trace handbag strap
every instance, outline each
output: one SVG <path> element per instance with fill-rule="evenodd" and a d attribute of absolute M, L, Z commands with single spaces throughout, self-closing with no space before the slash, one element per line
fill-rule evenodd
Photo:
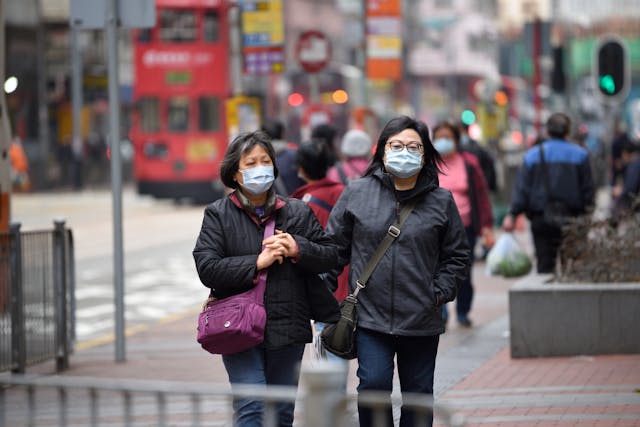
<path fill-rule="evenodd" d="M 266 286 L 266 284 L 268 269 L 265 268 L 258 273 L 257 281 L 258 281 L 257 285 L 252 289 L 254 295 L 257 302 L 262 303 Z M 265 225 L 264 234 L 263 238 L 265 239 L 273 235 L 275 231 L 275 215 L 272 215 L 267 221 Z"/>
<path fill-rule="evenodd" d="M 266 287 L 267 269 L 263 269 L 258 274 L 256 286 L 245 292 L 248 294 L 251 294 L 256 302 L 263 303 L 264 293 Z M 265 224 L 263 239 L 265 239 L 273 235 L 275 231 L 275 215 L 272 215 Z M 217 301 L 219 299 L 212 295 L 212 290 L 203 305 L 202 310 L 203 312 L 209 303 Z"/>
<path fill-rule="evenodd" d="M 356 282 L 356 288 L 350 296 L 357 298 L 358 293 L 365 288 L 366 284 L 377 265 L 393 241 L 399 236 L 402 226 L 415 206 L 418 200 L 413 199 L 402 207 L 397 219 L 388 229 L 384 238 L 377 248 Z"/>

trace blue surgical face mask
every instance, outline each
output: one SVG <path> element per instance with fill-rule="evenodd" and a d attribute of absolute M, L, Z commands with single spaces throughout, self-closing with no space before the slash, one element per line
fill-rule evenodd
<path fill-rule="evenodd" d="M 453 140 L 449 138 L 437 138 L 434 142 L 434 147 L 440 154 L 445 156 L 451 154 L 455 149 L 455 144 Z"/>
<path fill-rule="evenodd" d="M 422 153 L 410 153 L 405 147 L 402 151 L 396 152 L 389 150 L 385 152 L 386 156 L 385 163 L 386 170 L 390 173 L 400 178 L 407 178 L 412 176 L 419 172 L 422 166 Z"/>
<path fill-rule="evenodd" d="M 242 188 L 252 195 L 258 195 L 264 193 L 272 186 L 274 179 L 274 173 L 273 166 L 259 166 L 247 169 L 241 171 L 243 178 Z"/>

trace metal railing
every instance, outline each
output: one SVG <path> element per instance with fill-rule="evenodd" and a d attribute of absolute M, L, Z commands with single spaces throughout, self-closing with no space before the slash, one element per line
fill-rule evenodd
<path fill-rule="evenodd" d="M 24 373 L 27 366 L 54 359 L 58 371 L 69 368 L 69 358 L 75 339 L 75 273 L 73 240 L 71 230 L 66 229 L 64 221 L 54 221 L 54 230 L 20 232 L 20 224 L 11 224 L 9 233 L 0 235 L 0 372 L 10 370 L 17 373 Z"/>
<path fill-rule="evenodd" d="M 302 372 L 300 388 L 271 386 L 230 386 L 222 384 L 107 379 L 79 377 L 47 376 L 0 375 L 0 427 L 79 426 L 232 426 L 232 401 L 239 398 L 255 398 L 264 401 L 263 427 L 277 426 L 276 405 L 282 402 L 296 402 L 295 425 L 313 427 L 342 427 L 357 425 L 356 406 L 356 395 L 344 393 L 344 368 L 329 362 L 306 368 Z M 434 416 L 434 425 L 456 427 L 464 426 L 463 418 L 444 406 L 434 403 L 431 395 L 409 394 L 402 395 L 402 406 L 414 410 L 416 426 L 424 426 L 428 417 Z M 389 406 L 399 404 L 391 400 L 388 393 L 361 393 L 357 398 L 358 404 L 372 407 L 375 427 L 388 426 L 386 416 Z"/>

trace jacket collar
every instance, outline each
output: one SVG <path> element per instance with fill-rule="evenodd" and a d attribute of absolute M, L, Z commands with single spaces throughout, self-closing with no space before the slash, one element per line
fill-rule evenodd
<path fill-rule="evenodd" d="M 273 188 L 268 191 L 266 203 L 264 208 L 266 213 L 260 218 L 256 213 L 255 207 L 247 197 L 238 190 L 233 191 L 229 196 L 230 199 L 234 205 L 246 212 L 255 223 L 259 225 L 267 221 L 272 214 L 286 205 L 286 201 L 277 196 Z"/>
<path fill-rule="evenodd" d="M 394 192 L 397 198 L 402 193 L 402 198 L 398 200 L 402 202 L 434 190 L 439 186 L 438 173 L 430 169 L 423 169 L 420 173 L 415 187 L 411 190 L 400 192 L 396 191 L 393 182 L 393 176 L 385 172 L 382 168 L 379 168 L 373 172 L 372 176 L 380 181 L 385 187 Z"/>

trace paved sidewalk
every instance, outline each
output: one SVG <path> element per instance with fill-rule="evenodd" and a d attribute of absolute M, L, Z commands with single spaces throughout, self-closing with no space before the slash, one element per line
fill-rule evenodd
<path fill-rule="evenodd" d="M 640 426 L 640 355 L 586 356 L 530 359 L 510 359 L 508 343 L 508 289 L 516 280 L 485 276 L 483 263 L 477 263 L 473 272 L 476 292 L 472 317 L 474 328 L 461 328 L 450 317 L 448 332 L 442 336 L 437 365 L 435 391 L 437 400 L 455 408 L 466 416 L 468 426 L 582 426 Z M 113 341 L 108 338 L 84 344 L 71 358 L 71 368 L 61 376 L 177 381 L 219 383 L 221 388 L 228 388 L 227 378 L 219 356 L 212 356 L 202 350 L 195 341 L 195 328 L 198 306 L 188 311 L 148 326 L 132 330 L 126 340 L 126 362 L 116 363 Z M 54 372 L 52 364 L 46 363 L 27 370 L 32 374 L 50 374 Z M 355 362 L 351 362 L 348 385 L 348 392 L 354 392 L 357 384 Z M 304 364 L 310 363 L 310 351 L 306 351 Z M 640 325 L 628 325 L 637 329 Z"/>

